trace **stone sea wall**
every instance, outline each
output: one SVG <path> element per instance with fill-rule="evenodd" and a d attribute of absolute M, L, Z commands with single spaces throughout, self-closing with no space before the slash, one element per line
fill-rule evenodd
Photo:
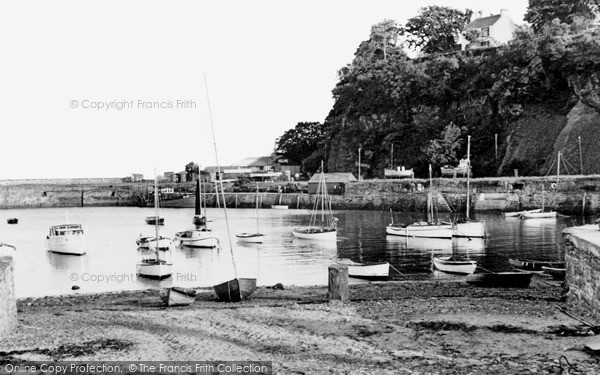
<path fill-rule="evenodd" d="M 489 178 L 471 179 L 470 184 L 470 212 L 496 212 L 538 208 L 542 206 L 569 215 L 588 215 L 600 213 L 600 175 L 583 176 L 555 177 Z M 101 206 L 152 206 L 152 182 L 123 182 L 118 179 L 88 179 L 84 180 L 36 180 L 0 181 L 0 208 L 56 207 Z M 350 209 L 412 211 L 422 211 L 426 205 L 429 180 L 420 179 L 402 180 L 389 180 L 376 179 L 348 183 L 344 185 L 345 194 L 331 196 L 331 204 L 334 209 Z M 440 212 L 464 211 L 466 204 L 466 178 L 448 179 L 434 179 L 435 201 Z M 278 204 L 287 205 L 291 208 L 313 208 L 315 196 L 301 193 L 260 192 L 259 203 L 263 209 Z M 161 198 L 161 207 L 194 207 L 194 183 L 167 183 L 160 186 L 173 188 L 176 193 Z M 256 192 L 238 193 L 226 192 L 227 207 L 244 208 L 256 207 Z M 209 206 L 217 206 L 216 195 L 212 192 L 204 195 Z M 274 187 L 261 183 L 261 191 Z"/>
<path fill-rule="evenodd" d="M 17 325 L 17 310 L 14 288 L 13 271 L 14 273 L 13 260 L 11 256 L 3 256 L 0 252 L 0 339 L 8 335 Z M 1 246 L 0 251 L 3 251 Z"/>
<path fill-rule="evenodd" d="M 587 225 L 583 226 L 568 228 L 563 231 L 563 235 L 565 244 L 565 259 L 567 271 L 566 277 L 566 281 L 568 288 L 567 300 L 569 304 L 584 311 L 589 312 L 595 319 L 600 320 L 600 231 L 597 225 Z"/>

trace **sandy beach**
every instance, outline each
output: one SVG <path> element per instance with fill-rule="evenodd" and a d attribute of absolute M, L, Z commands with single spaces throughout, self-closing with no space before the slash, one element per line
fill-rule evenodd
<path fill-rule="evenodd" d="M 22 299 L 18 301 L 19 323 L 17 330 L 7 338 L 0 341 L 0 363 L 23 360 L 169 360 L 220 361 L 233 360 L 272 361 L 274 374 L 594 374 L 600 373 L 600 356 L 583 349 L 593 330 L 589 325 L 599 325 L 582 311 L 568 310 L 564 300 L 565 291 L 560 283 L 536 276 L 528 289 L 499 289 L 475 288 L 456 280 L 422 281 L 351 284 L 351 301 L 344 304 L 326 302 L 327 287 L 287 287 L 283 290 L 259 288 L 251 300 L 237 304 L 217 302 L 211 289 L 199 289 L 196 301 L 190 306 L 165 308 L 157 290 Z"/>

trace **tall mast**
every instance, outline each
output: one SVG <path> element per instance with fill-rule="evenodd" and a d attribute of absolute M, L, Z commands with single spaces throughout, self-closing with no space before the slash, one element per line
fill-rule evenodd
<path fill-rule="evenodd" d="M 158 233 L 159 213 L 159 204 L 158 185 L 156 171 L 155 172 L 155 191 L 154 195 L 155 215 L 155 233 L 157 248 L 158 248 L 159 235 Z"/>
<path fill-rule="evenodd" d="M 428 202 L 427 200 L 428 208 L 428 221 L 429 223 L 433 222 L 433 214 L 432 193 L 432 167 L 430 163 L 429 165 L 429 175 L 430 183 L 428 195 Z"/>
<path fill-rule="evenodd" d="M 394 170 L 393 169 L 393 160 L 394 162 L 393 154 L 394 150 L 393 152 L 394 146 L 392 142 L 391 148 L 391 152 L 390 165 L 390 169 Z"/>
<path fill-rule="evenodd" d="M 466 210 L 466 219 L 469 220 L 470 218 L 469 212 L 470 210 L 470 174 L 471 170 L 470 157 L 470 140 L 471 136 L 469 134 L 468 138 L 467 159 L 467 189 Z"/>
<path fill-rule="evenodd" d="M 258 181 L 257 183 L 256 192 L 257 190 L 256 199 L 256 216 L 257 234 L 259 234 L 260 233 L 259 228 L 259 216 L 258 218 L 259 212 L 259 192 Z"/>
<path fill-rule="evenodd" d="M 324 203 L 325 205 L 324 199 L 325 201 L 325 178 L 323 166 L 323 160 L 321 163 L 321 180 L 320 184 L 321 188 L 321 217 L 322 215 L 321 222 L 323 223 L 325 222 Z"/>
<path fill-rule="evenodd" d="M 559 151 L 557 155 L 557 170 L 556 181 L 557 187 L 559 182 L 560 168 L 561 156 L 561 152 Z"/>

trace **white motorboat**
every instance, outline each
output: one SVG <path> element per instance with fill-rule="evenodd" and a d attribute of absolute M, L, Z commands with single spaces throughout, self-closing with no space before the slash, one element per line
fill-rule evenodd
<path fill-rule="evenodd" d="M 144 259 L 136 265 L 136 271 L 138 275 L 149 278 L 155 278 L 159 279 L 166 278 L 171 276 L 173 272 L 173 267 L 172 263 L 157 257 L 158 258 L 150 258 Z M 158 253 L 154 252 L 156 253 L 158 257 Z"/>
<path fill-rule="evenodd" d="M 355 262 L 349 259 L 343 259 L 335 260 L 336 264 L 343 265 L 348 267 L 348 275 L 351 277 L 374 280 L 381 279 L 387 279 L 389 276 L 389 272 L 390 264 L 387 262 L 367 263 Z"/>
<path fill-rule="evenodd" d="M 160 250 L 169 250 L 172 240 L 166 237 L 159 236 L 158 242 L 155 236 L 151 236 L 145 235 L 140 234 L 136 242 L 138 249 L 147 250 L 153 249 Z"/>
<path fill-rule="evenodd" d="M 46 240 L 48 251 L 57 253 L 66 254 L 82 255 L 86 252 L 84 248 L 84 230 L 80 224 L 63 224 L 59 225 L 51 226 Z"/>
<path fill-rule="evenodd" d="M 212 230 L 204 227 L 197 229 L 192 229 L 184 231 L 178 232 L 175 235 L 175 240 L 179 242 L 182 245 L 191 247 L 195 247 L 212 248 L 217 247 L 219 243 L 218 239 L 215 234 Z"/>
<path fill-rule="evenodd" d="M 472 260 L 465 259 L 465 260 L 456 259 L 450 256 L 446 256 L 442 257 L 434 257 L 433 260 L 434 266 L 439 270 L 447 273 L 464 274 L 468 275 L 474 273 L 477 267 L 477 262 Z"/>

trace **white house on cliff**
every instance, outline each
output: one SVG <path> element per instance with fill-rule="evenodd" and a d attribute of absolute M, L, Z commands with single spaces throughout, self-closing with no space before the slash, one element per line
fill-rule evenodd
<path fill-rule="evenodd" d="M 513 33 L 517 27 L 510 17 L 506 9 L 502 9 L 500 14 L 477 18 L 467 25 L 464 33 L 465 37 L 461 38 L 460 42 L 462 49 L 472 50 L 493 47 L 505 44 L 513 38 Z"/>

